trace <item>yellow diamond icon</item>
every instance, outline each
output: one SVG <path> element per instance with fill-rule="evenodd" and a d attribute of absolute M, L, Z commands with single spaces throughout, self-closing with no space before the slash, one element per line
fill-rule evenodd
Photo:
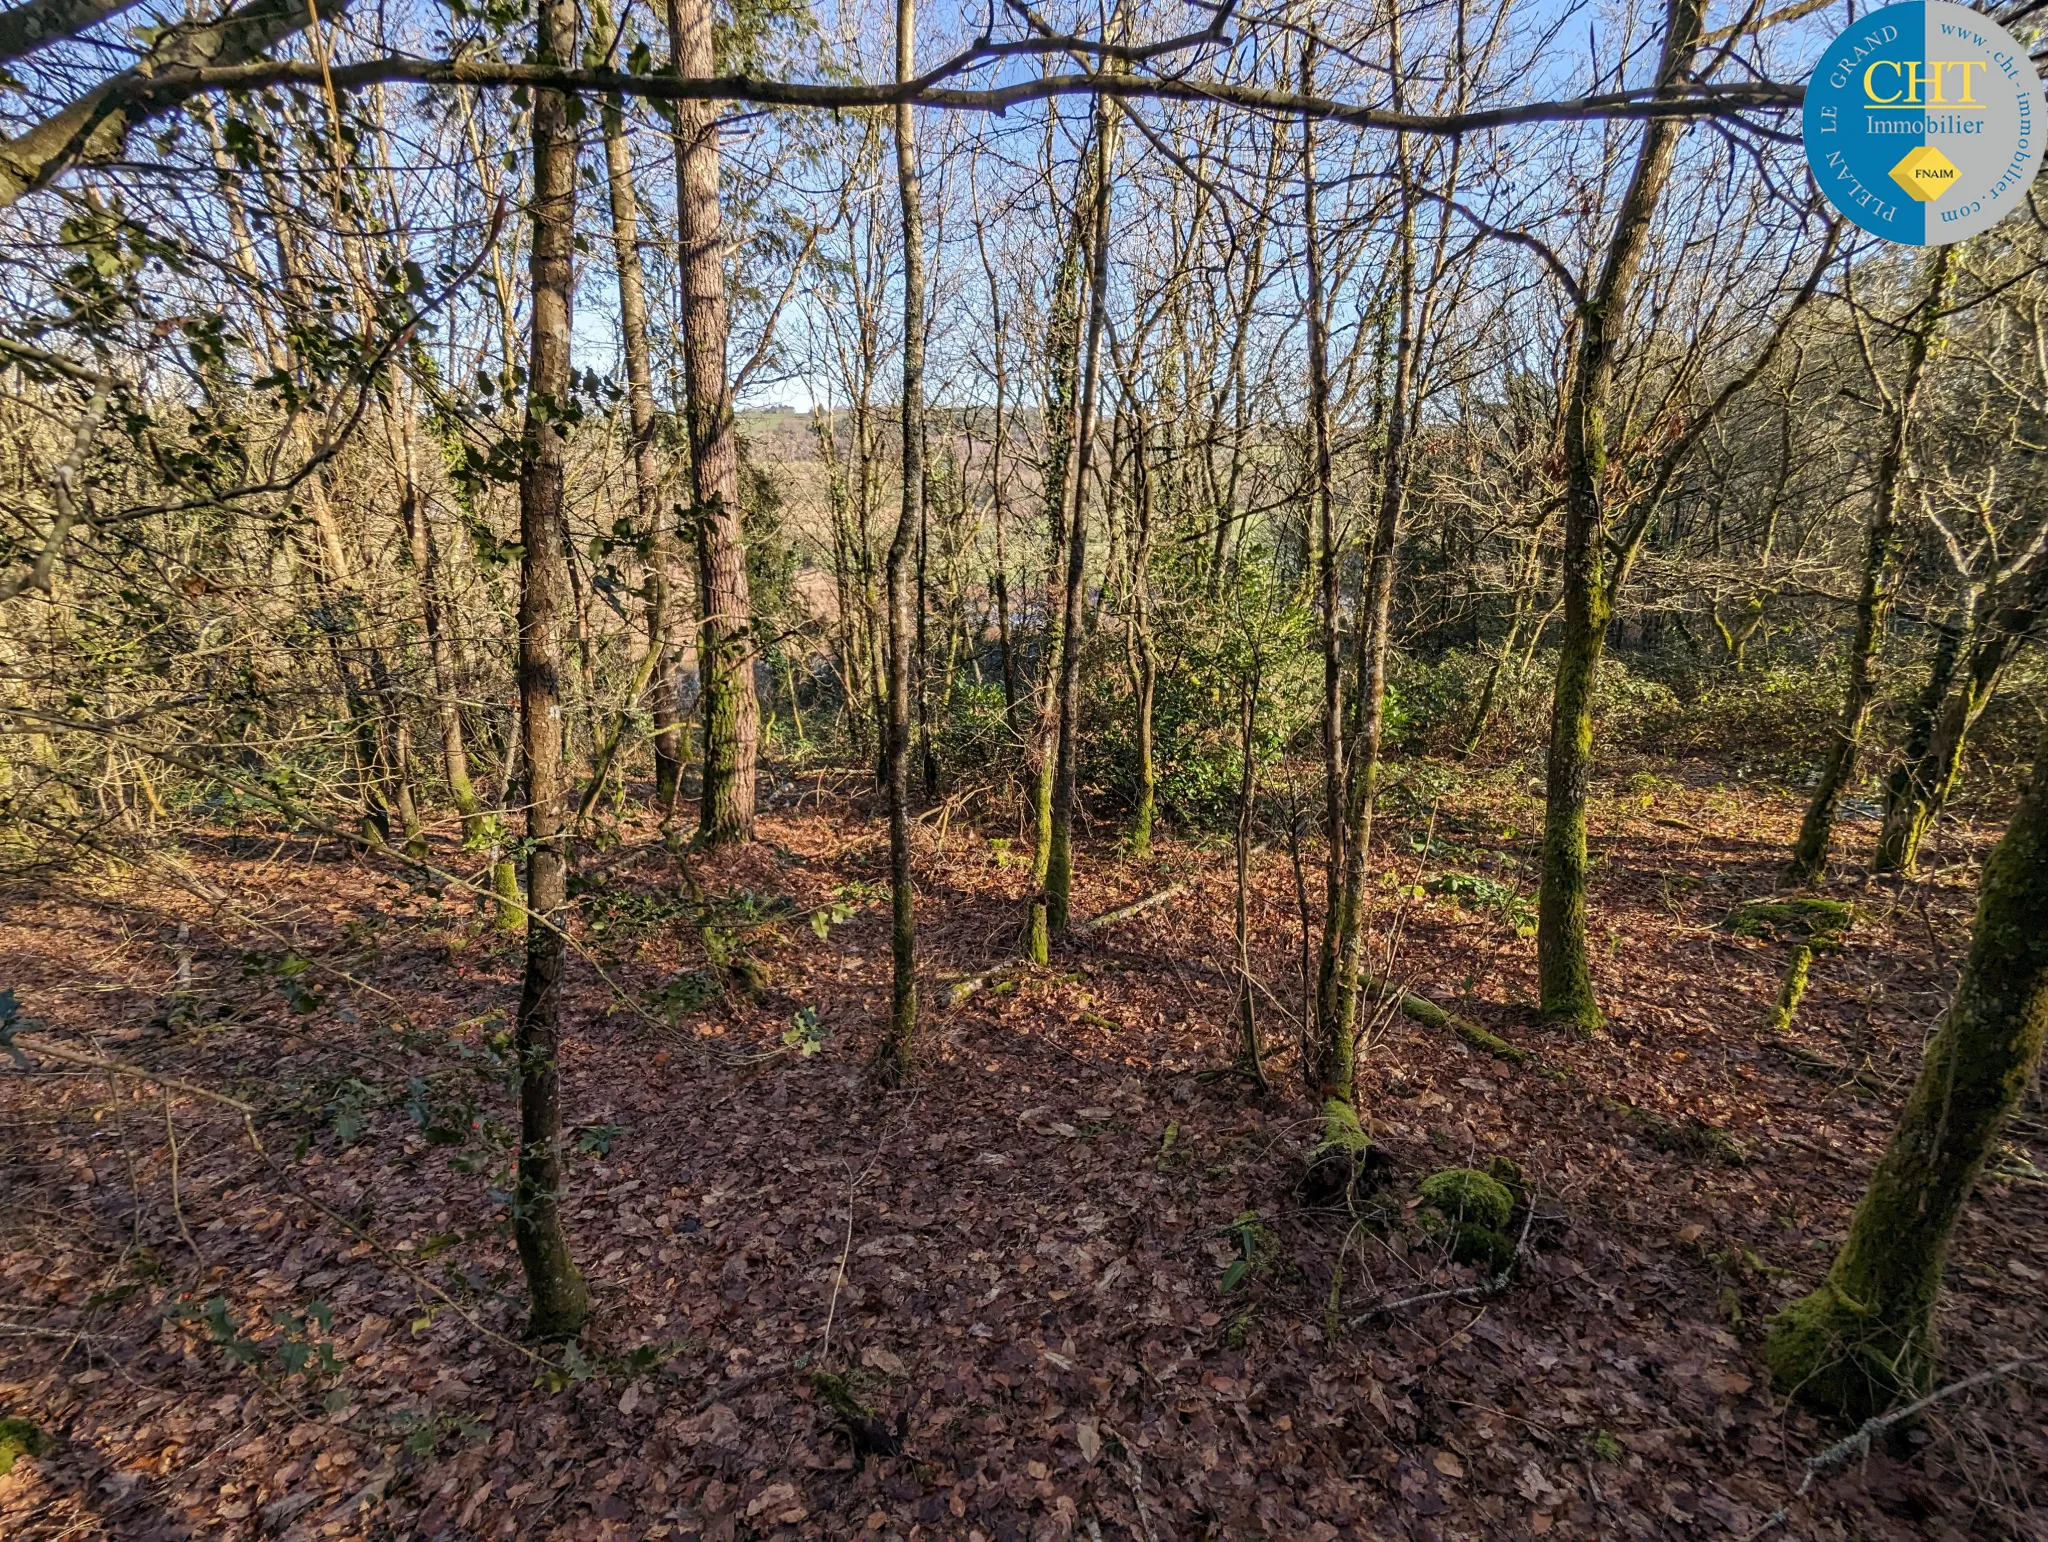
<path fill-rule="evenodd" d="M 1891 177 L 1913 198 L 1922 202 L 1931 202 L 1940 198 L 1954 186 L 1958 177 L 1958 170 L 1940 150 L 1932 146 L 1920 146 L 1908 152 L 1890 171 Z"/>

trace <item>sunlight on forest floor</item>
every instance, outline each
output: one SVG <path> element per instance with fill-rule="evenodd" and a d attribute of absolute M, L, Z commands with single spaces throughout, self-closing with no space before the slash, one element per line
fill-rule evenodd
<path fill-rule="evenodd" d="M 5 1167 L 1 1405 L 56 1438 L 0 1479 L 0 1536 L 245 1536 L 1233 1538 L 1747 1535 L 1793 1488 L 1820 1429 L 1772 1399 L 1756 1350 L 1760 1322 L 1826 1268 L 1965 949 L 1984 828 L 1947 826 L 1920 882 L 1830 888 L 1857 911 L 1840 951 L 1821 953 L 1790 1034 L 1764 1028 L 1791 946 L 1726 926 L 1732 907 L 1770 892 L 1801 803 L 1685 764 L 1618 774 L 1594 803 L 1596 966 L 1610 1028 L 1575 1040 L 1536 1023 L 1529 916 L 1539 805 L 1525 770 L 1456 777 L 1382 819 L 1373 969 L 1529 1052 L 1519 1065 L 1382 1010 L 1362 1056 L 1361 1110 L 1392 1163 L 1352 1217 L 1304 1208 L 1297 1189 L 1315 1115 L 1296 1074 L 1298 914 L 1287 852 L 1255 857 L 1254 959 L 1272 1095 L 1202 1073 L 1224 1065 L 1233 985 L 1228 848 L 1167 842 L 1143 864 L 1094 844 L 1076 895 L 1093 915 L 1182 881 L 1187 892 L 951 1002 L 947 985 L 1006 961 L 1027 879 L 1015 854 L 958 821 L 919 827 L 924 1059 L 911 1090 L 877 1098 L 862 1065 L 887 1008 L 886 839 L 869 809 L 826 795 L 765 816 L 758 845 L 698 863 L 710 908 L 680 904 L 674 867 L 649 827 L 585 861 L 562 1067 L 574 1143 L 565 1216 L 597 1310 L 580 1350 L 525 1343 L 519 1269 L 502 1224 L 511 1106 L 501 1036 L 517 1003 L 520 953 L 459 895 L 425 896 L 329 842 L 236 834 L 185 847 L 184 870 L 67 877 L 7 898 L 0 938 L 24 1049 L 65 1042 L 190 1084 L 86 1071 L 0 1077 Z M 2038 1393 L 1997 1384 L 1953 1404 L 1801 1504 L 1797 1536 L 1839 1538 L 2019 1535 L 2048 1464 Z M 2039 1094 L 1964 1215 L 1942 1312 L 1948 1363 L 1970 1369 L 2043 1342 Z M 1488 1296 L 1416 1197 L 1428 1173 L 1506 1158 L 1525 1179 L 1517 1279 Z M 859 1451 L 807 1372 L 822 1363 L 873 1418 Z"/>

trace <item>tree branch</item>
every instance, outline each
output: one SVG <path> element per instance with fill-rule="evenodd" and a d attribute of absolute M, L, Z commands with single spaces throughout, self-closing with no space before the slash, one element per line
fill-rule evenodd
<path fill-rule="evenodd" d="M 445 59 L 387 56 L 324 68 L 315 60 L 252 60 L 252 56 L 304 27 L 304 11 L 289 0 L 254 0 L 253 4 L 102 85 L 50 119 L 0 147 L 0 207 L 6 207 L 90 156 L 112 153 L 129 131 L 202 94 L 298 86 L 347 92 L 393 83 L 529 89 L 671 101 L 727 101 L 832 111 L 878 109 L 906 102 L 943 111 L 1001 113 L 1039 101 L 1076 96 L 1221 104 L 1279 116 L 1316 118 L 1371 129 L 1448 137 L 1521 124 L 1575 120 L 1730 118 L 1744 112 L 1798 109 L 1805 87 L 1768 81 L 1694 86 L 1661 99 L 1649 88 L 1446 113 L 1411 113 L 1225 81 L 1164 78 L 1088 70 L 981 88 L 942 85 L 976 66 L 1020 52 L 1085 47 L 1073 39 L 973 44 L 935 70 L 902 82 L 828 84 L 767 79 L 746 75 L 686 77 L 463 58 Z M 1196 33 L 1178 44 L 1194 47 L 1208 36 Z"/>

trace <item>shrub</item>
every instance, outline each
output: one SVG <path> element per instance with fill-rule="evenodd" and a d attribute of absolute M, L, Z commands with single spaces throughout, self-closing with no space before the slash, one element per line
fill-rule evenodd
<path fill-rule="evenodd" d="M 1390 669 L 1389 739 L 1403 748 L 1433 754 L 1454 754 L 1461 751 L 1496 658 L 1492 652 L 1457 649 L 1430 660 L 1397 653 Z M 1527 672 L 1518 672 L 1516 659 L 1501 671 L 1478 752 L 1488 759 L 1498 759 L 1540 747 L 1547 739 L 1557 653 L 1548 649 L 1532 658 Z M 1609 743 L 1631 744 L 1648 736 L 1679 711 L 1679 699 L 1669 687 L 1636 671 L 1610 655 L 1602 664 L 1596 680 L 1594 710 L 1596 734 Z"/>

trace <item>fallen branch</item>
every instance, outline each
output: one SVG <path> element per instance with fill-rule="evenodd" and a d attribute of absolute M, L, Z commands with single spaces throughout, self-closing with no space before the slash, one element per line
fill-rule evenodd
<path fill-rule="evenodd" d="M 1472 1022 L 1447 1011 L 1424 997 L 1405 991 L 1398 992 L 1385 981 L 1368 976 L 1361 979 L 1361 988 L 1382 999 L 1393 999 L 1403 1015 L 1428 1027 L 1451 1032 L 1476 1049 L 1510 1063 L 1521 1065 L 1533 1063 L 1534 1057 L 1528 1052 Z"/>
<path fill-rule="evenodd" d="M 1928 1394 L 1903 1408 L 1866 1420 L 1854 1433 L 1807 1460 L 1805 1474 L 1793 1497 L 1793 1503 L 1804 1498 L 1817 1478 L 1827 1476 L 1846 1467 L 1855 1457 L 1867 1453 L 1874 1439 L 1938 1402 L 2038 1363 L 2040 1357 L 2024 1357 L 1991 1367 Z M 1789 1518 L 1790 1503 L 1773 1511 L 1759 1526 L 1744 1537 L 1741 1542 L 1754 1542 Z"/>
<path fill-rule="evenodd" d="M 1187 891 L 1188 884 L 1180 882 L 1125 906 L 1073 924 L 1068 929 L 1069 935 L 1086 936 L 1160 905 Z M 1027 967 L 1027 960 L 1012 957 L 984 971 L 956 982 L 948 989 L 949 1006 L 958 1007 L 975 994 L 1005 976 Z"/>
<path fill-rule="evenodd" d="M 1842 1087 L 1869 1097 L 1883 1097 L 1889 1090 L 1866 1072 L 1814 1052 L 1792 1042 L 1774 1041 L 1774 1047 L 1798 1068 L 1807 1073 L 1835 1080 Z"/>
<path fill-rule="evenodd" d="M 1125 906 L 1073 924 L 1069 928 L 1070 934 L 1084 936 L 1109 925 L 1115 924 L 1162 904 L 1186 892 L 1188 885 L 1181 881 Z"/>
<path fill-rule="evenodd" d="M 38 1041 L 26 1046 L 42 1056 L 62 1062 L 100 1071 L 116 1073 L 152 1082 L 162 1087 L 206 1099 L 234 1109 L 247 1118 L 255 1112 L 253 1105 L 234 1098 L 134 1064 L 100 1058 Z"/>
<path fill-rule="evenodd" d="M 1116 1441 L 1120 1457 L 1112 1452 L 1112 1458 L 1121 1469 L 1131 1493 L 1136 1514 L 1146 1542 L 1159 1542 L 1150 1518 L 1143 1491 L 1143 1475 L 1135 1447 L 1116 1430 L 1105 1426 Z"/>
<path fill-rule="evenodd" d="M 957 1007 L 981 990 L 1023 967 L 1023 960 L 1009 960 L 988 970 L 957 982 L 950 988 L 948 998 L 950 1006 Z"/>
<path fill-rule="evenodd" d="M 790 1361 L 779 1361 L 732 1380 L 706 1394 L 693 1408 L 693 1415 L 701 1415 L 717 1404 L 790 1370 L 796 1362 Z"/>
<path fill-rule="evenodd" d="M 1350 1325 L 1355 1328 L 1378 1316 L 1388 1315 L 1400 1309 L 1433 1301 L 1486 1299 L 1503 1292 L 1512 1281 L 1515 1270 L 1524 1252 L 1535 1212 L 1535 1197 L 1532 1192 L 1527 1198 L 1523 1225 L 1511 1257 L 1498 1274 L 1465 1286 L 1433 1291 L 1380 1304 L 1352 1319 Z"/>

